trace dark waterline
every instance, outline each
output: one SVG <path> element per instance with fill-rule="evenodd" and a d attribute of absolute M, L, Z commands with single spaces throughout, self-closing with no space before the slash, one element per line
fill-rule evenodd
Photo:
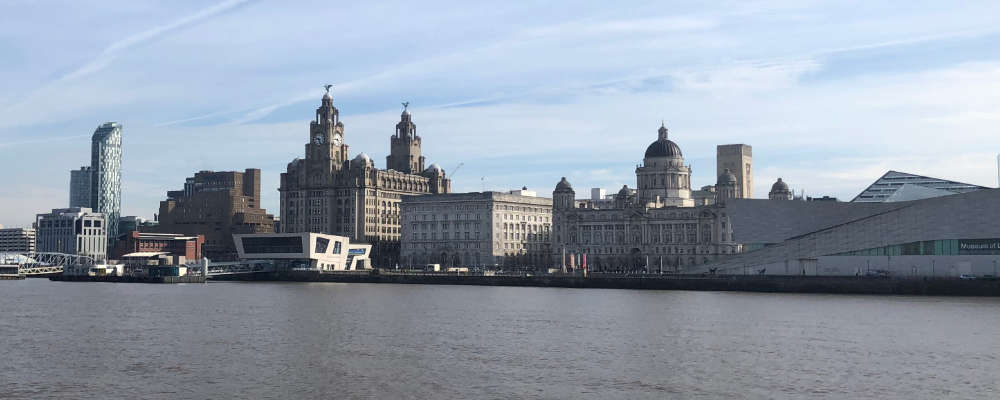
<path fill-rule="evenodd" d="M 78 283 L 30 279 L 0 282 L 3 310 L 0 319 L 0 398 L 420 398 L 865 398 L 878 399 L 997 398 L 1000 394 L 1000 298 L 978 298 L 764 294 L 744 293 L 317 283 L 222 283 L 167 285 Z"/>

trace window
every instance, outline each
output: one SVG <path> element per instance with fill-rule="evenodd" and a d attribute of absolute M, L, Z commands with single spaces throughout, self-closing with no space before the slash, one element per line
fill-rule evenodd
<path fill-rule="evenodd" d="M 317 253 L 326 253 L 329 246 L 329 239 L 319 237 L 316 238 L 315 251 Z"/>

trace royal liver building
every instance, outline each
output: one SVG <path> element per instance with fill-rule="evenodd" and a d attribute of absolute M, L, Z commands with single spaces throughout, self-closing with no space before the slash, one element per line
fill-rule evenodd
<path fill-rule="evenodd" d="M 288 164 L 286 172 L 281 174 L 280 191 L 280 230 L 287 233 L 312 232 L 348 236 L 354 241 L 373 244 L 373 260 L 376 266 L 394 265 L 398 262 L 400 231 L 400 203 L 402 195 L 413 195 L 450 192 L 450 180 L 446 178 L 445 171 L 435 164 L 424 169 L 425 158 L 421 154 L 421 141 L 405 103 L 401 117 L 391 138 L 391 152 L 387 159 L 387 169 L 377 169 L 374 163 L 364 152 L 351 159 L 345 139 L 345 129 L 329 91 L 323 96 L 321 105 L 316 111 L 315 118 L 310 124 L 309 140 L 305 147 L 305 159 L 297 158 Z"/>
<path fill-rule="evenodd" d="M 740 252 L 740 245 L 733 241 L 732 230 L 724 205 L 727 199 L 736 198 L 737 178 L 728 168 L 719 175 L 715 191 L 715 205 L 695 206 L 691 197 L 690 166 L 685 165 L 680 147 L 668 138 L 668 129 L 664 126 L 660 126 L 657 139 L 647 147 L 642 164 L 636 170 L 638 189 L 634 190 L 625 186 L 615 196 L 612 202 L 576 200 L 575 191 L 565 177 L 558 183 L 553 193 L 553 221 L 552 250 L 557 267 L 582 268 L 585 262 L 590 271 L 618 271 L 673 272 L 688 266 L 708 263 L 722 256 Z"/>

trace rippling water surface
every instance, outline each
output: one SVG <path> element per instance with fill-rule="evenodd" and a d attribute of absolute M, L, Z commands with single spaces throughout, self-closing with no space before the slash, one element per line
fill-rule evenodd
<path fill-rule="evenodd" d="M 756 399 L 789 398 L 882 399 L 1000 398 L 1000 299 L 775 294 L 317 283 L 221 283 L 170 285 L 75 283 L 31 279 L 0 282 L 0 355 L 0 398 L 429 398 L 743 398 Z"/>

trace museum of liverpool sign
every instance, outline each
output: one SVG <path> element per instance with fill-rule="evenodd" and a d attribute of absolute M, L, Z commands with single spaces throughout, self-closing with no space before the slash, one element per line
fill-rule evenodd
<path fill-rule="evenodd" d="M 963 239 L 958 241 L 958 246 L 959 254 L 971 255 L 984 254 L 1000 254 L 1000 239 Z"/>

